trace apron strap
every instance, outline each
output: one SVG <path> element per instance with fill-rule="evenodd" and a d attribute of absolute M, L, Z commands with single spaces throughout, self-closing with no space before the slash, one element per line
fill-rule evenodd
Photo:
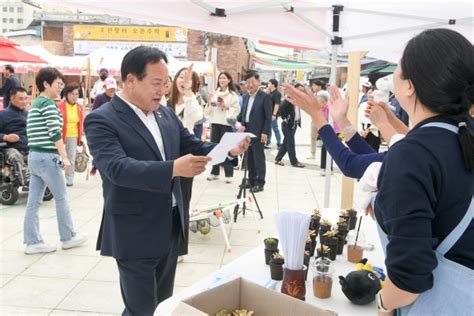
<path fill-rule="evenodd" d="M 427 127 L 433 127 L 442 128 L 450 131 L 456 134 L 458 133 L 459 128 L 450 124 L 441 122 L 430 122 L 432 123 L 423 124 L 425 125 L 421 126 L 422 128 Z"/>
<path fill-rule="evenodd" d="M 466 213 L 463 218 L 458 224 L 436 249 L 437 252 L 444 256 L 454 245 L 462 236 L 474 217 L 474 196 L 471 200 L 470 205 Z M 457 127 L 447 123 L 439 122 L 432 122 L 426 124 L 420 127 L 433 127 L 445 129 L 457 134 L 459 129 Z"/>
<path fill-rule="evenodd" d="M 468 227 L 474 217 L 474 197 L 473 197 L 470 204 L 469 208 L 463 218 L 454 229 L 441 243 L 436 250 L 437 252 L 444 256 L 454 245 L 460 238 L 464 233 Z"/>

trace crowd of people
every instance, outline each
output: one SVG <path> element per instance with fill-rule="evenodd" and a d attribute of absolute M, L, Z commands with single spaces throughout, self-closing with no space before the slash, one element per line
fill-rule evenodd
<path fill-rule="evenodd" d="M 230 151 L 224 164 L 213 166 L 207 180 L 217 182 L 223 167 L 226 183 L 230 184 L 240 156 L 249 176 L 248 188 L 255 193 L 263 191 L 266 183 L 265 148 L 269 148 L 273 134 L 278 151 L 274 163 L 282 167 L 285 154 L 294 168 L 306 167 L 296 157 L 295 132 L 301 125 L 301 110 L 311 116 L 311 145 L 308 159 L 315 159 L 318 140 L 322 142 L 320 167 L 325 170 L 327 151 L 345 176 L 360 179 L 373 163 L 383 163 L 378 176 L 378 193 L 365 210 L 376 220 L 386 255 L 387 281 L 377 296 L 379 309 L 389 314 L 397 310 L 403 315 L 409 311 L 443 310 L 443 300 L 461 298 L 456 304 L 466 307 L 472 297 L 469 293 L 474 267 L 474 228 L 472 221 L 474 214 L 474 144 L 472 112 L 474 99 L 474 81 L 473 46 L 466 38 L 451 30 L 435 29 L 422 32 L 409 42 L 393 77 L 394 87 L 393 109 L 388 103 L 377 101 L 371 93 L 374 84 L 363 82 L 360 103 L 367 118 L 360 131 L 347 117 L 349 103 L 337 87 L 318 80 L 307 86 L 299 83 L 280 85 L 275 78 L 262 85 L 258 71 L 249 70 L 238 85 L 227 71 L 218 74 L 216 87 L 207 92 L 202 90 L 200 78 L 191 65 L 178 71 L 173 78 L 168 73 L 166 55 L 157 49 L 143 46 L 134 49 L 125 55 L 121 67 L 122 90 L 117 93 L 117 81 L 103 68 L 91 94 L 94 99 L 91 112 L 86 116 L 78 98 L 87 94 L 80 83 L 64 84 L 64 77 L 56 68 L 42 68 L 34 79 L 39 92 L 27 113 L 26 90 L 21 87 L 12 66 L 5 67 L 6 82 L 0 91 L 7 103 L 6 109 L 0 112 L 0 137 L 7 143 L 6 158 L 21 167 L 23 177 L 29 177 L 29 191 L 24 223 L 25 254 L 54 252 L 57 247 L 47 243 L 40 234 L 38 212 L 46 186 L 52 191 L 55 199 L 59 231 L 63 250 L 81 246 L 88 238 L 75 230 L 68 202 L 66 187 L 74 185 L 74 164 L 77 148 L 83 146 L 86 138 L 93 158 L 93 175 L 98 170 L 103 180 L 104 208 L 98 243 L 102 255 L 114 257 L 117 261 L 126 315 L 151 315 L 160 302 L 172 295 L 176 264 L 188 251 L 189 211 L 194 177 L 204 172 L 209 159 L 207 155 L 227 132 L 249 132 L 255 134 Z M 378 152 L 383 138 L 390 146 L 388 151 Z M 206 141 L 205 121 L 211 125 L 210 142 Z M 437 47 L 428 53 L 423 47 Z M 405 116 L 410 118 L 410 129 L 407 125 Z"/>

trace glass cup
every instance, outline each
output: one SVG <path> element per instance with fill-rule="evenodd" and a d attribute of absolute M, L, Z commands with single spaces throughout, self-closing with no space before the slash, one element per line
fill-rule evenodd
<path fill-rule="evenodd" d="M 313 293 L 315 297 L 323 299 L 331 297 L 333 278 L 333 266 L 330 260 L 326 258 L 320 258 L 314 261 L 313 267 Z"/>

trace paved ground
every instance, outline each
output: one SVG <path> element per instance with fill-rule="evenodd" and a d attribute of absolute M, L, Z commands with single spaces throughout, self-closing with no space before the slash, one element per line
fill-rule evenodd
<path fill-rule="evenodd" d="M 78 174 L 75 185 L 68 190 L 74 224 L 80 232 L 85 233 L 90 237 L 89 242 L 81 247 L 65 251 L 59 248 L 55 253 L 43 255 L 25 255 L 22 242 L 23 230 L 23 218 L 26 204 L 26 194 L 13 206 L 0 206 L 0 307 L 1 315 L 90 315 L 119 314 L 123 309 L 115 261 L 110 258 L 100 256 L 95 250 L 95 244 L 100 223 L 103 202 L 100 176 L 92 177 L 86 182 L 84 174 Z M 189 250 L 190 254 L 178 266 L 175 291 L 179 291 L 259 245 L 265 237 L 276 234 L 273 215 L 278 212 L 291 210 L 309 212 L 314 208 L 322 204 L 324 193 L 324 177 L 321 176 L 317 165 L 304 169 L 290 168 L 288 161 L 285 167 L 273 165 L 273 158 L 276 153 L 275 149 L 267 151 L 267 183 L 265 191 L 257 194 L 257 198 L 264 214 L 264 219 L 260 221 L 262 232 L 258 235 L 253 217 L 249 214 L 244 218 L 239 216 L 237 223 L 232 223 L 226 226 L 233 249 L 232 253 L 227 253 L 220 229 L 215 228 L 207 235 L 195 234 L 191 233 Z M 211 182 L 206 181 L 207 172 L 194 180 L 192 208 L 204 207 L 215 203 L 234 199 L 243 173 L 237 170 L 233 184 L 225 184 L 223 180 Z M 47 242 L 60 244 L 54 206 L 54 201 L 45 202 L 40 210 L 40 219 L 41 231 Z M 298 155 L 303 163 L 308 151 L 309 120 L 305 119 L 306 123 L 297 135 Z M 341 174 L 337 172 L 331 178 L 331 207 L 339 206 L 340 200 Z"/>

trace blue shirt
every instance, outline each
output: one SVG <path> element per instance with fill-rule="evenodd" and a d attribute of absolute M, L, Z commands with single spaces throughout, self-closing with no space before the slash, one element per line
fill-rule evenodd
<path fill-rule="evenodd" d="M 362 177 L 365 171 L 370 164 L 374 162 L 382 162 L 387 152 L 375 152 L 361 136 L 357 133 L 347 142 L 348 148 L 343 144 L 329 124 L 319 129 L 319 134 L 328 152 L 345 176 L 358 179 Z"/>

